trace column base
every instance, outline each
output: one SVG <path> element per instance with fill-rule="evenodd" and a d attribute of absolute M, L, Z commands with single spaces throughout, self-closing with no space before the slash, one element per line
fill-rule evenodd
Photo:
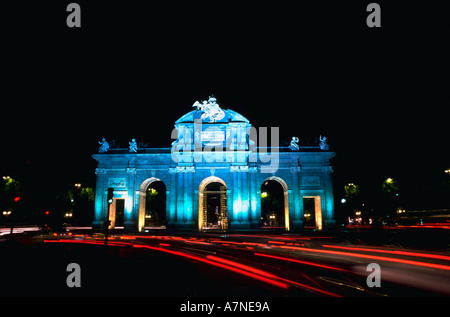
<path fill-rule="evenodd" d="M 231 230 L 235 229 L 249 229 L 251 228 L 251 224 L 250 221 L 246 220 L 244 221 L 231 221 L 229 230 L 230 228 Z"/>
<path fill-rule="evenodd" d="M 291 224 L 291 228 L 289 229 L 300 229 L 304 227 L 304 223 L 303 220 L 293 220 Z"/>
<path fill-rule="evenodd" d="M 326 229 L 335 229 L 336 225 L 336 220 L 334 219 L 324 219 L 324 224 L 323 228 Z"/>
<path fill-rule="evenodd" d="M 171 226 L 173 228 L 177 230 L 192 230 L 197 229 L 196 224 L 194 221 L 190 220 L 191 221 L 177 221 L 172 223 Z"/>
<path fill-rule="evenodd" d="M 129 232 L 139 231 L 137 230 L 139 229 L 138 227 L 135 222 L 136 221 L 125 221 L 124 226 L 124 231 Z"/>
<path fill-rule="evenodd" d="M 103 230 L 103 221 L 99 220 L 94 220 L 92 223 L 92 229 L 95 230 Z"/>

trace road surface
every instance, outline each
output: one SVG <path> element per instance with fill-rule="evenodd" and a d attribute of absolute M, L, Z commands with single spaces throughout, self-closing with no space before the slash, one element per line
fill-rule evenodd
<path fill-rule="evenodd" d="M 242 234 L 236 233 L 180 234 L 156 233 L 141 235 L 112 235 L 105 249 L 103 236 L 82 234 L 38 236 L 23 238 L 21 243 L 9 242 L 0 244 L 2 259 L 0 271 L 4 278 L 1 296 L 48 296 L 187 296 L 261 296 L 265 297 L 280 296 L 287 297 L 308 296 L 344 297 L 363 296 L 371 297 L 402 296 L 450 296 L 450 254 L 444 253 L 349 244 L 329 236 L 289 234 Z M 79 263 L 81 271 L 81 288 L 69 288 L 66 283 L 68 273 L 66 269 L 69 263 Z"/>

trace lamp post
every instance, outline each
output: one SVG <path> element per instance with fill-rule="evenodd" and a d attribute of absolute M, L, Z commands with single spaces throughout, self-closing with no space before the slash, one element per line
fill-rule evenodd
<path fill-rule="evenodd" d="M 7 221 L 12 213 L 12 211 L 10 210 L 6 210 L 1 213 L 6 217 Z M 13 227 L 13 223 L 11 220 L 10 235 L 12 238 L 13 229 L 14 225 Z"/>
<path fill-rule="evenodd" d="M 1 213 L 6 217 L 7 221 L 12 212 L 11 210 L 6 210 Z M 11 227 L 10 233 L 12 233 L 12 229 Z"/>
<path fill-rule="evenodd" d="M 11 201 L 10 209 L 7 210 L 6 213 L 2 213 L 7 217 L 8 217 L 11 222 L 11 226 L 10 233 L 12 238 L 13 229 L 14 225 L 14 221 L 18 216 L 19 206 L 21 198 L 20 195 L 20 182 L 8 175 L 2 176 L 4 183 L 4 191 L 7 192 L 6 197 L 6 201 Z M 14 212 L 12 215 L 12 210 Z"/>
<path fill-rule="evenodd" d="M 276 224 L 276 217 L 275 213 L 273 213 L 269 215 L 269 219 L 271 220 L 269 220 L 270 226 L 275 226 Z"/>

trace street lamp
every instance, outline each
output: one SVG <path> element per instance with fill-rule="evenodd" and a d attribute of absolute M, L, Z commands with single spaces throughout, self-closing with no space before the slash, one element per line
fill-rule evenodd
<path fill-rule="evenodd" d="M 450 168 L 446 168 L 448 169 L 445 169 L 445 173 L 448 174 L 450 174 Z"/>
<path fill-rule="evenodd" d="M 398 180 L 396 180 L 390 177 L 388 177 L 382 184 L 382 190 L 386 192 L 387 193 L 391 193 L 392 195 L 398 194 L 399 189 Z M 399 195 L 395 195 L 397 196 Z"/>
<path fill-rule="evenodd" d="M 6 218 L 10 218 L 9 217 L 11 214 L 12 213 L 11 210 L 6 210 L 8 211 L 3 211 L 2 213 Z M 10 237 L 12 237 L 14 225 L 13 221 L 11 221 L 10 233 Z"/>

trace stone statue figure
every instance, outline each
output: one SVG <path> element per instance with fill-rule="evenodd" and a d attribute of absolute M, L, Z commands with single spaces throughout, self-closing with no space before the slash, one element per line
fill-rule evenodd
<path fill-rule="evenodd" d="M 327 138 L 324 136 L 323 138 L 320 134 L 319 141 L 320 141 L 319 146 L 321 150 L 329 150 L 329 147 L 326 140 Z"/>
<path fill-rule="evenodd" d="M 291 141 L 290 144 L 289 148 L 293 151 L 298 151 L 299 149 L 299 144 L 298 146 L 299 138 L 294 136 L 293 136 Z"/>
<path fill-rule="evenodd" d="M 101 146 L 99 147 L 99 151 L 100 153 L 107 152 L 109 148 L 109 143 L 104 139 L 106 138 L 102 138 L 102 141 L 98 141 L 98 142 Z"/>
<path fill-rule="evenodd" d="M 138 147 L 137 144 L 136 139 L 133 138 L 131 141 L 130 143 L 129 141 L 129 152 L 137 152 Z"/>
<path fill-rule="evenodd" d="M 215 122 L 220 120 L 224 118 L 225 114 L 224 112 L 219 106 L 216 102 L 217 99 L 213 96 L 210 96 L 208 100 L 209 101 L 202 101 L 202 103 L 201 103 L 197 101 L 194 103 L 193 107 L 197 107 L 197 110 L 205 111 L 204 112 L 201 116 L 202 121 L 203 120 L 209 118 L 211 122 Z"/>

